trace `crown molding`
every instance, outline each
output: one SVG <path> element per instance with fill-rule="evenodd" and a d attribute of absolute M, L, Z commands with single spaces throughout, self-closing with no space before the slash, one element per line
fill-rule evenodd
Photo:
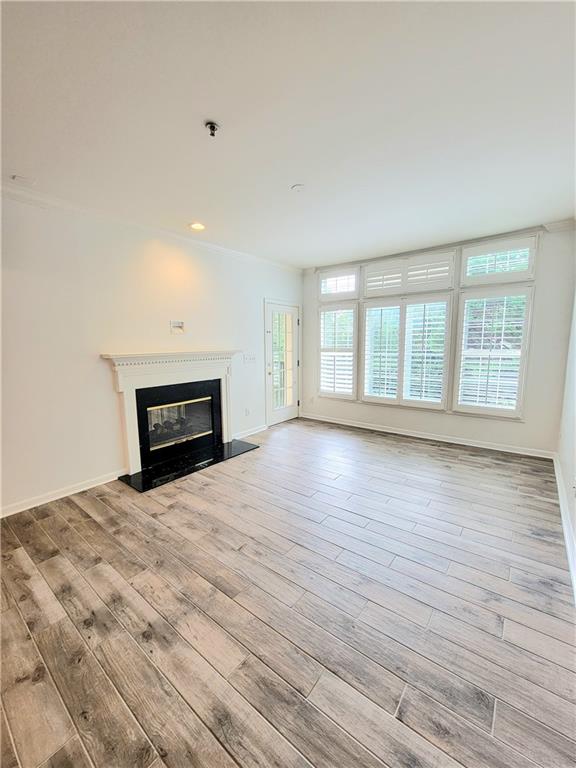
<path fill-rule="evenodd" d="M 553 232 L 574 230 L 576 227 L 576 220 L 574 217 L 544 224 L 544 228 L 549 232 Z"/>
<path fill-rule="evenodd" d="M 68 200 L 50 195 L 46 193 L 5 182 L 1 188 L 2 197 L 16 202 L 41 208 L 53 208 L 82 215 L 98 217 L 126 227 L 142 230 L 175 238 L 199 250 L 204 250 L 247 261 L 256 261 L 268 266 L 271 265 L 289 272 L 301 274 L 302 268 L 250 253 L 222 246 L 212 242 L 197 239 L 197 236 L 188 235 L 180 231 L 142 223 L 134 220 L 121 219 L 114 215 L 99 209 L 78 205 Z"/>
<path fill-rule="evenodd" d="M 337 269 L 351 267 L 357 267 L 390 259 L 439 253 L 467 246 L 479 244 L 492 241 L 524 236 L 537 235 L 546 230 L 545 225 L 536 225 L 527 228 L 481 236 L 428 247 L 399 252 L 392 253 L 381 256 L 313 267 L 308 268 L 315 272 L 322 271 L 333 268 Z"/>

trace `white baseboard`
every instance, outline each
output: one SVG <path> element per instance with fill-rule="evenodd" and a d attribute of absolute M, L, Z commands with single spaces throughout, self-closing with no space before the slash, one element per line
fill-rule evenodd
<path fill-rule="evenodd" d="M 242 439 L 251 435 L 264 431 L 268 429 L 267 425 L 264 424 L 257 427 L 234 434 L 233 439 Z"/>
<path fill-rule="evenodd" d="M 110 482 L 127 473 L 127 469 L 119 469 L 119 470 L 56 490 L 4 506 L 0 512 L 0 518 L 20 512 L 64 497 L 79 492 Z"/>
<path fill-rule="evenodd" d="M 79 492 L 110 482 L 127 473 L 128 469 L 119 469 L 117 471 L 65 487 L 48 492 L 44 494 L 26 499 L 4 506 L 0 512 L 0 518 L 20 512 L 64 497 Z M 260 425 L 256 427 L 236 434 L 233 437 L 238 440 L 268 429 L 266 425 Z"/>
<path fill-rule="evenodd" d="M 441 442 L 476 447 L 534 457 L 551 459 L 555 459 L 555 452 L 482 441 L 476 441 L 454 436 L 448 436 L 394 427 L 382 426 L 370 423 L 340 418 L 338 419 L 306 413 L 302 413 L 300 417 L 306 419 L 380 432 L 424 439 Z"/>
<path fill-rule="evenodd" d="M 576 532 L 573 528 L 568 494 L 572 491 L 565 482 L 561 463 L 558 454 L 554 458 L 554 463 L 558 492 L 563 530 L 565 541 L 569 568 L 571 577 L 574 596 L 576 602 Z"/>

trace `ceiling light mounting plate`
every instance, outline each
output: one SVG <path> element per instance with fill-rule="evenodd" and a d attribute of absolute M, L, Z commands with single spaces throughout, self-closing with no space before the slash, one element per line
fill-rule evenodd
<path fill-rule="evenodd" d="M 205 126 L 208 130 L 211 137 L 214 137 L 219 129 L 220 128 L 219 124 L 212 120 L 206 120 L 204 124 Z"/>

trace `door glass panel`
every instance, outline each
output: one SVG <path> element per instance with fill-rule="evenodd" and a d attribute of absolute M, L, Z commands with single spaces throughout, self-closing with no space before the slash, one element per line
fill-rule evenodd
<path fill-rule="evenodd" d="M 272 311 L 272 370 L 273 406 L 275 410 L 294 405 L 294 372 L 293 349 L 294 338 L 293 329 L 293 315 L 289 313 Z"/>

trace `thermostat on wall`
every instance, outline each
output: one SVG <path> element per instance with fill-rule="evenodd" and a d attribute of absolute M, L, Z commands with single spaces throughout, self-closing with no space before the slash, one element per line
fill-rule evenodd
<path fill-rule="evenodd" d="M 185 334 L 185 325 L 183 321 L 170 320 L 170 332 L 173 334 Z"/>

